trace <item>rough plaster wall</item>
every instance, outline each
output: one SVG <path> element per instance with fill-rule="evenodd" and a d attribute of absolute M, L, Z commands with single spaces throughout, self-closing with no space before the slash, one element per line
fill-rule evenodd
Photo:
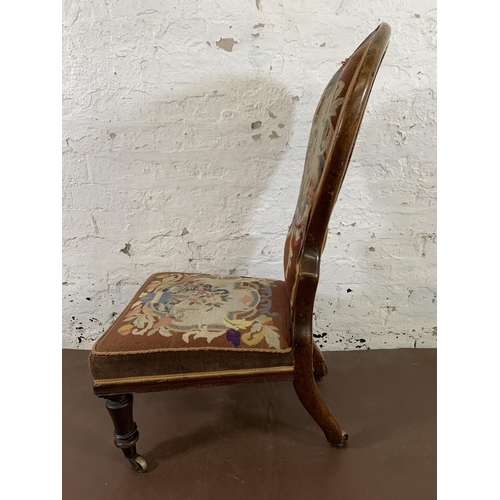
<path fill-rule="evenodd" d="M 392 41 L 375 85 L 342 192 L 331 221 L 316 304 L 315 337 L 323 349 L 435 347 L 436 337 L 436 12 L 434 0 L 307 0 L 209 0 L 63 1 L 63 238 L 63 346 L 86 348 L 108 327 L 150 273 L 167 270 L 283 278 L 283 242 L 295 208 L 312 116 L 323 89 L 340 64 L 382 20 L 392 26 Z"/>

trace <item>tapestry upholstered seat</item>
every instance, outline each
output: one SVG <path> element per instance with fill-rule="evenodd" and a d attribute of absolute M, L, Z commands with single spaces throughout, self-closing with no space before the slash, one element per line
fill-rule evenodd
<path fill-rule="evenodd" d="M 313 305 L 319 278 L 320 260 L 328 232 L 328 223 L 344 179 L 370 93 L 389 41 L 390 27 L 382 22 L 341 66 L 326 87 L 314 114 L 297 207 L 284 245 L 284 281 L 256 278 L 172 272 L 161 272 L 149 277 L 122 313 L 94 345 L 89 359 L 94 394 L 104 398 L 115 427 L 115 443 L 138 471 L 146 471 L 146 461 L 135 451 L 139 435 L 132 413 L 133 393 L 245 383 L 291 380 L 301 402 L 319 426 L 332 446 L 341 447 L 348 440 L 315 384 L 327 373 L 326 363 L 312 336 Z"/>
<path fill-rule="evenodd" d="M 94 346 L 91 361 L 92 371 L 96 385 L 147 377 L 151 380 L 168 380 L 184 374 L 196 375 L 202 373 L 232 370 L 256 370 L 274 367 L 278 370 L 293 371 L 293 361 L 289 302 L 283 281 L 230 276 L 217 276 L 200 274 L 160 273 L 150 277 L 141 288 L 132 301 L 107 332 Z"/>

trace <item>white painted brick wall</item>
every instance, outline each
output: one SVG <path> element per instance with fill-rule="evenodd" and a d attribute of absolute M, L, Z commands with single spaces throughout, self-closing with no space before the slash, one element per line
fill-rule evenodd
<path fill-rule="evenodd" d="M 79 1 L 63 0 L 63 236 L 63 347 L 87 348 L 123 308 L 147 276 L 156 271 L 208 272 L 283 278 L 283 242 L 295 208 L 312 116 L 322 91 L 341 63 L 382 20 L 393 27 L 390 46 L 374 87 L 346 180 L 331 221 L 316 304 L 315 335 L 322 349 L 435 347 L 436 338 L 436 9 L 434 0 L 334 0 L 330 1 L 272 0 L 137 0 Z"/>

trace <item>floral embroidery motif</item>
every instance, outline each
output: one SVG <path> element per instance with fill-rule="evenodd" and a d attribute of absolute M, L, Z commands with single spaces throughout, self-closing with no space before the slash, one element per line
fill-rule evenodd
<path fill-rule="evenodd" d="M 241 339 L 241 333 L 238 331 L 233 329 L 229 329 L 226 333 L 226 337 L 227 341 L 234 345 L 234 347 L 239 347 Z"/>
<path fill-rule="evenodd" d="M 288 257 L 285 270 L 285 276 L 289 273 L 293 260 L 298 258 L 299 250 L 305 234 L 313 201 L 322 176 L 327 152 L 326 150 L 334 130 L 338 108 L 342 105 L 345 97 L 340 97 L 344 90 L 345 83 L 339 78 L 343 72 L 339 71 L 332 78 L 324 92 L 315 113 L 308 144 L 303 177 L 293 221 L 289 229 L 288 240 Z"/>
<path fill-rule="evenodd" d="M 271 312 L 271 303 L 272 291 L 277 285 L 270 280 L 236 277 L 232 276 L 224 277 L 194 274 L 179 274 L 169 273 L 154 276 L 127 313 L 118 330 L 120 335 L 161 335 L 165 337 L 178 336 L 186 346 L 196 339 L 205 339 L 209 345 L 215 338 L 225 339 L 228 347 L 255 346 L 280 350 L 280 335 L 273 319 L 278 316 L 278 312 Z"/>

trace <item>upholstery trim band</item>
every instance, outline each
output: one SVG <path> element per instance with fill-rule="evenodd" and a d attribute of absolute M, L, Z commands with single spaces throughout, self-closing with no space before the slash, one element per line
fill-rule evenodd
<path fill-rule="evenodd" d="M 242 375 L 284 373 L 293 373 L 294 369 L 294 366 L 278 366 L 280 367 L 260 368 L 222 371 L 210 372 L 199 372 L 180 374 L 164 375 L 142 376 L 138 377 L 107 379 L 98 379 L 94 380 L 94 387 L 97 387 L 105 385 L 115 385 L 125 383 L 156 382 L 192 379 L 215 377 L 223 377 L 237 375 Z"/>

